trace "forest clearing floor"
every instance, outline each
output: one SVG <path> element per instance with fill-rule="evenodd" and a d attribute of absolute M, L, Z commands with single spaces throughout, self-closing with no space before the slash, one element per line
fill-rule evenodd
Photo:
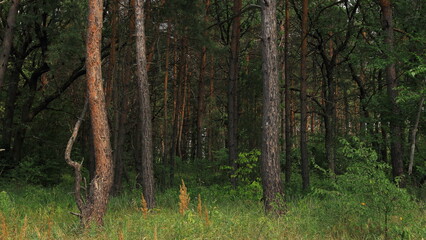
<path fill-rule="evenodd" d="M 264 215 L 262 202 L 255 197 L 249 197 L 249 195 L 226 186 L 196 187 L 187 186 L 190 199 L 188 208 L 184 213 L 179 213 L 179 189 L 175 188 L 157 193 L 157 207 L 147 213 L 143 211 L 140 190 L 128 191 L 111 198 L 108 211 L 104 219 L 104 226 L 84 230 L 80 227 L 79 218 L 69 213 L 78 213 L 70 186 L 61 185 L 51 188 L 24 185 L 18 186 L 0 185 L 0 239 L 146 239 L 387 239 L 426 239 L 426 214 L 424 202 L 412 200 L 412 210 L 386 212 L 387 214 L 378 213 L 374 206 L 370 209 L 369 203 L 355 201 L 344 207 L 339 206 L 339 198 L 335 201 L 312 194 L 287 200 L 285 214 L 278 217 Z"/>

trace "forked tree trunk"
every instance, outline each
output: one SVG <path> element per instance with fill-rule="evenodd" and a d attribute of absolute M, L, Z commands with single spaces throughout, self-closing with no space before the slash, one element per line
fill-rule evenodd
<path fill-rule="evenodd" d="M 0 51 L 0 88 L 2 88 L 4 82 L 4 78 L 7 67 L 11 49 L 12 48 L 14 27 L 16 23 L 16 19 L 18 12 L 20 1 L 21 0 L 12 0 L 12 4 L 9 10 L 9 11 L 5 28 L 5 31 L 2 44 L 2 47 Z"/>
<path fill-rule="evenodd" d="M 141 121 L 141 130 L 142 166 L 142 182 L 143 194 L 149 209 L 153 209 L 155 205 L 154 190 L 154 181 L 153 158 L 152 133 L 152 118 L 147 69 L 147 64 L 145 42 L 144 15 L 144 8 L 142 0 L 136 0 L 135 12 L 136 40 L 136 49 L 137 73 L 140 103 L 139 114 L 139 121 Z"/>
<path fill-rule="evenodd" d="M 106 211 L 109 195 L 113 180 L 112 158 L 110 136 L 105 101 L 105 94 L 103 89 L 101 63 L 101 50 L 103 7 L 103 0 L 89 0 L 89 7 L 86 46 L 86 66 L 87 72 L 86 74 L 89 102 L 95 158 L 95 177 L 91 180 L 88 198 L 81 212 L 82 221 L 86 228 L 93 222 L 99 225 L 103 224 L 103 217 Z"/>
<path fill-rule="evenodd" d="M 278 61 L 276 21 L 276 0 L 261 0 L 262 20 L 262 54 L 263 62 L 262 66 L 263 78 L 263 109 L 262 132 L 262 146 L 261 169 L 264 202 L 266 211 L 270 212 L 278 209 L 274 209 L 274 204 L 280 204 L 281 197 L 283 193 L 281 182 L 280 173 L 279 134 L 279 104 L 280 100 L 279 91 L 278 66 Z"/>

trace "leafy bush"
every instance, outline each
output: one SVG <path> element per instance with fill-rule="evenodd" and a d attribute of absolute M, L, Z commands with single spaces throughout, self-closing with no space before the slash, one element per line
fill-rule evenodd
<path fill-rule="evenodd" d="M 239 153 L 238 159 L 236 161 L 237 169 L 233 170 L 232 166 L 225 165 L 220 168 L 227 171 L 231 172 L 230 177 L 236 179 L 239 184 L 244 185 L 250 185 L 254 182 L 260 182 L 260 160 L 259 158 L 261 154 L 258 149 L 253 149 L 252 151 Z"/>
<path fill-rule="evenodd" d="M 328 189 L 316 188 L 313 193 L 314 197 L 319 197 L 323 199 L 324 209 L 320 214 L 322 221 L 328 221 L 327 225 L 334 226 L 340 229 L 347 229 L 347 234 L 354 235 L 361 231 L 367 236 L 372 237 L 403 237 L 408 236 L 409 232 L 407 228 L 406 221 L 414 220 L 412 216 L 407 215 L 416 204 L 411 198 L 405 189 L 399 188 L 394 182 L 390 181 L 386 174 L 390 167 L 387 164 L 377 161 L 377 156 L 374 151 L 355 139 L 355 146 L 344 141 L 342 150 L 347 159 L 354 162 L 347 170 L 345 174 L 337 176 L 335 180 Z M 333 231 L 332 227 L 329 231 Z M 335 236 L 339 238 L 343 236 Z"/>

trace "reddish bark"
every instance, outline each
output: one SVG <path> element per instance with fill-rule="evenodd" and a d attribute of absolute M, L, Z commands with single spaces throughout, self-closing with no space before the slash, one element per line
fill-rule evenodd
<path fill-rule="evenodd" d="M 110 140 L 110 135 L 106 110 L 105 97 L 102 80 L 101 59 L 101 46 L 102 34 L 103 0 L 89 0 L 89 7 L 86 46 L 86 65 L 87 73 L 86 73 L 90 112 L 93 138 L 95 161 L 95 175 L 91 182 L 90 186 L 88 199 L 82 211 L 82 219 L 83 223 L 87 228 L 93 222 L 99 225 L 103 224 L 103 217 L 106 212 L 110 189 L 112 185 L 113 177 L 111 145 Z"/>

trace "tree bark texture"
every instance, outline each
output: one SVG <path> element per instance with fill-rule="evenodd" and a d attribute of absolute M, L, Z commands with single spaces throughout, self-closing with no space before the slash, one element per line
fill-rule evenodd
<path fill-rule="evenodd" d="M 20 0 L 12 0 L 12 4 L 9 10 L 3 39 L 0 58 L 0 88 L 2 88 L 4 81 L 5 73 L 7 69 L 8 61 L 13 42 L 13 35 L 20 2 Z"/>
<path fill-rule="evenodd" d="M 308 43 L 307 39 L 308 35 L 308 0 L 303 0 L 302 15 L 302 33 L 301 40 L 302 38 L 301 49 L 301 60 L 300 65 L 301 69 L 300 98 L 301 125 L 300 132 L 300 141 L 301 161 L 302 183 L 304 191 L 309 188 L 309 162 L 308 158 L 307 135 L 307 77 L 307 65 Z"/>
<path fill-rule="evenodd" d="M 240 42 L 241 22 L 240 13 L 242 5 L 242 0 L 234 0 L 233 10 L 233 14 L 234 18 L 232 22 L 231 45 L 230 65 L 229 72 L 229 78 L 227 94 L 228 100 L 228 147 L 229 161 L 234 171 L 237 169 L 236 162 L 238 156 L 238 94 L 237 90 L 238 84 L 239 66 L 239 48 Z M 234 187 L 236 185 L 235 178 L 232 178 L 231 181 Z"/>
<path fill-rule="evenodd" d="M 276 19 L 276 0 L 261 0 L 262 20 L 262 31 L 261 35 L 262 41 L 262 56 L 263 62 L 262 66 L 263 78 L 263 108 L 262 131 L 262 144 L 261 171 L 265 209 L 266 211 L 270 212 L 274 210 L 273 205 L 279 203 L 283 192 L 281 182 L 280 174 L 279 133 L 279 104 L 280 100 L 279 91 L 278 66 L 278 61 Z"/>
<path fill-rule="evenodd" d="M 292 158 L 291 154 L 292 150 L 292 136 L 291 113 L 291 106 L 290 89 L 291 85 L 290 76 L 289 53 L 289 49 L 290 17 L 290 5 L 289 0 L 285 0 L 285 24 L 284 29 L 285 33 L 284 40 L 284 82 L 285 80 L 284 87 L 284 98 L 285 104 L 284 102 L 285 114 L 284 113 L 285 128 L 285 182 L 289 183 L 291 179 L 292 165 Z"/>
<path fill-rule="evenodd" d="M 141 129 L 142 167 L 143 182 L 142 183 L 143 193 L 148 206 L 151 210 L 155 206 L 154 189 L 154 180 L 153 157 L 152 134 L 152 117 L 147 70 L 147 65 L 145 41 L 144 16 L 144 8 L 142 0 L 136 0 L 135 13 L 136 35 L 136 52 L 137 72 L 139 96 L 140 100 L 139 102 L 140 106 L 139 111 L 139 121 L 141 121 Z"/>
<path fill-rule="evenodd" d="M 86 63 L 87 75 L 86 73 L 92 131 L 93 131 L 93 138 L 95 161 L 95 176 L 91 181 L 88 199 L 82 211 L 82 219 L 83 223 L 87 228 L 92 222 L 99 225 L 103 224 L 103 217 L 106 211 L 109 195 L 113 180 L 113 173 L 112 158 L 109 127 L 105 102 L 105 95 L 102 81 L 101 58 L 101 47 L 103 15 L 103 0 L 89 0 L 89 7 L 86 46 Z"/>
<path fill-rule="evenodd" d="M 396 102 L 396 99 L 398 95 L 397 89 L 398 85 L 397 80 L 395 63 L 393 62 L 385 67 L 385 75 L 387 86 L 387 92 L 391 105 L 391 111 L 395 117 L 391 117 L 390 122 L 391 159 L 393 176 L 396 177 L 402 176 L 404 172 L 403 168 L 402 149 L 402 145 L 401 141 L 402 131 L 400 121 L 397 119 L 400 114 L 400 110 Z M 379 4 L 381 8 L 382 16 L 381 22 L 382 26 L 385 36 L 385 43 L 388 53 L 392 54 L 394 47 L 394 30 L 393 15 L 392 8 L 390 0 L 379 0 Z"/>

